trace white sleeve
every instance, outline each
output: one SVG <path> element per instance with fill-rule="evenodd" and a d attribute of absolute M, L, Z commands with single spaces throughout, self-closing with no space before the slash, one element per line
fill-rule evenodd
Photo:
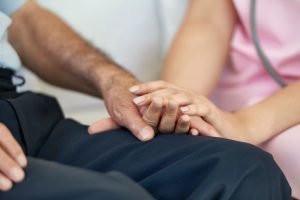
<path fill-rule="evenodd" d="M 21 7 L 22 7 L 22 5 L 27 1 L 25 0 L 0 0 L 0 11 L 1 11 L 7 15 L 11 15 L 12 14 Z"/>

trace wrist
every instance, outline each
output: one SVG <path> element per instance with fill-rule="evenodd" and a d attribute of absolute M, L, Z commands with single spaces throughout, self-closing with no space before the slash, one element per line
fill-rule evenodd
<path fill-rule="evenodd" d="M 134 77 L 131 73 L 113 63 L 111 63 L 104 66 L 98 67 L 94 67 L 90 70 L 89 75 L 90 79 L 98 92 L 101 96 L 105 96 L 105 94 L 110 92 L 112 89 L 117 88 L 122 88 L 123 90 L 127 90 L 133 85 L 141 83 L 141 82 Z"/>
<path fill-rule="evenodd" d="M 246 110 L 242 110 L 236 113 L 235 114 L 239 120 L 239 121 L 242 125 L 244 129 L 245 142 L 250 143 L 254 145 L 260 145 L 264 142 L 269 139 L 268 136 L 270 131 L 266 129 L 268 128 L 267 127 L 263 125 L 262 121 L 256 116 L 253 116 L 253 112 L 252 114 L 249 110 L 245 109 Z"/>

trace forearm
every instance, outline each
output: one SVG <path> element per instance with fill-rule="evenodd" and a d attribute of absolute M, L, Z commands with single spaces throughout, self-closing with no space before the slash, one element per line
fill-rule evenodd
<path fill-rule="evenodd" d="M 209 95 L 214 88 L 221 74 L 223 67 L 227 60 L 231 37 L 235 23 L 235 13 L 231 1 L 225 1 L 221 2 L 217 1 L 193 0 L 191 4 L 184 22 L 175 39 L 167 56 L 163 72 L 163 79 L 176 85 L 196 92 L 203 95 Z"/>
<path fill-rule="evenodd" d="M 120 77 L 129 78 L 126 80 L 135 83 L 133 76 L 113 62 L 98 50 L 87 43 L 76 33 L 67 26 L 64 22 L 54 15 L 39 6 L 33 1 L 28 1 L 26 5 L 14 14 L 13 19 L 13 23 L 10 30 L 10 41 L 18 52 L 25 66 L 45 80 L 53 84 L 66 88 L 81 91 L 96 96 L 101 96 L 101 92 L 109 86 L 116 76 Z"/>
<path fill-rule="evenodd" d="M 246 123 L 248 127 L 250 133 L 258 138 L 262 141 L 265 141 L 279 134 L 285 130 L 300 123 L 300 80 L 279 92 L 266 99 L 263 101 L 245 109 L 237 113 Z"/>

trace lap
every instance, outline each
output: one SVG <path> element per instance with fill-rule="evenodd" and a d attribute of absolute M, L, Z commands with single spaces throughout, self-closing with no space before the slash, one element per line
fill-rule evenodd
<path fill-rule="evenodd" d="M 101 199 L 122 200 L 143 199 L 152 200 L 153 198 L 143 189 L 128 178 L 121 174 L 116 172 L 108 173 L 103 173 L 95 172 L 64 165 L 54 162 L 33 158 L 29 158 L 29 163 L 26 169 L 26 179 L 21 183 L 14 186 L 13 190 L 5 193 L 0 193 L 0 199 L 5 200 L 27 199 L 34 200 L 63 200 L 67 199 L 78 200 L 84 199 L 95 200 L 101 198 Z"/>
<path fill-rule="evenodd" d="M 36 156 L 45 159 L 54 160 L 61 163 L 91 170 L 104 172 L 112 170 L 120 171 L 139 183 L 151 193 L 155 198 L 162 199 L 193 199 L 191 194 L 195 191 L 200 190 L 196 195 L 195 199 L 212 199 L 216 196 L 209 196 L 219 194 L 222 196 L 233 194 L 236 187 L 243 182 L 245 190 L 243 196 L 247 193 L 251 194 L 260 190 L 259 194 L 261 199 L 268 199 L 268 197 L 263 197 L 264 193 L 269 190 L 269 186 L 274 182 L 286 182 L 279 169 L 273 161 L 272 157 L 268 154 L 251 145 L 236 142 L 223 139 L 219 139 L 207 137 L 195 137 L 184 135 L 162 134 L 158 135 L 154 140 L 147 142 L 142 142 L 135 138 L 131 133 L 124 129 L 120 129 L 97 134 L 93 136 L 89 136 L 87 132 L 87 127 L 72 120 L 62 120 L 55 128 Z M 260 184 L 261 188 L 253 187 L 254 183 Z M 214 193 L 210 190 L 214 188 Z M 288 190 L 283 188 L 277 188 L 279 189 Z M 227 185 L 223 183 L 232 183 Z"/>
<path fill-rule="evenodd" d="M 53 99 L 31 93 L 27 93 L 16 99 L 5 102 L 0 102 L 0 109 L 6 109 L 9 114 L 0 115 L 0 120 L 6 123 L 27 154 L 36 158 L 52 161 L 84 170 L 105 173 L 113 170 L 125 174 L 149 191 L 157 199 L 190 199 L 269 199 L 270 192 L 274 196 L 289 195 L 289 188 L 284 177 L 270 155 L 253 146 L 227 140 L 205 137 L 195 137 L 184 135 L 161 134 L 151 141 L 144 143 L 138 140 L 126 130 L 121 129 L 98 134 L 90 137 L 87 132 L 87 127 L 72 120 L 64 119 L 59 107 Z M 259 189 L 255 186 L 260 183 Z"/>

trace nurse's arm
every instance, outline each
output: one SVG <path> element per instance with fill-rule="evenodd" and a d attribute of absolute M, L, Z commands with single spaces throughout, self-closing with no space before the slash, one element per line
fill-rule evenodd
<path fill-rule="evenodd" d="M 190 4 L 184 21 L 167 55 L 162 76 L 163 80 L 169 82 L 186 89 L 192 90 L 202 95 L 208 96 L 213 90 L 217 83 L 225 63 L 228 57 L 230 43 L 236 20 L 236 12 L 232 0 L 192 0 Z"/>
<path fill-rule="evenodd" d="M 260 102 L 237 113 L 240 117 L 244 119 L 248 127 L 248 132 L 252 134 L 252 137 L 258 139 L 260 142 L 259 143 L 266 141 L 279 134 L 285 130 L 294 126 L 300 124 L 300 81 L 297 81 L 284 89 L 264 100 Z"/>

